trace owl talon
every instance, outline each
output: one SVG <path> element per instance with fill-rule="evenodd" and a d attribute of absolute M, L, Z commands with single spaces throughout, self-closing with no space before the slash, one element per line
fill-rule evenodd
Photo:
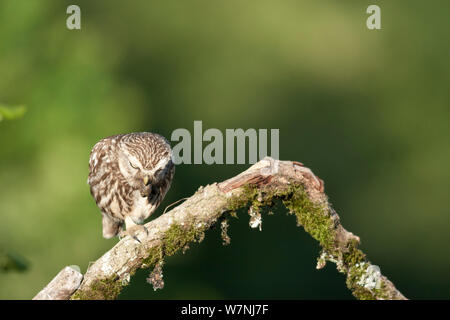
<path fill-rule="evenodd" d="M 137 241 L 137 242 L 141 243 L 141 241 L 136 237 L 138 236 L 133 236 L 131 237 Z"/>
<path fill-rule="evenodd" d="M 144 230 L 147 236 L 148 234 L 148 230 L 145 226 L 141 225 L 134 225 L 127 228 L 127 229 L 121 232 L 119 238 L 122 239 L 127 236 L 129 236 L 135 240 L 140 243 L 142 243 L 140 239 L 138 238 L 138 234 L 143 232 Z"/>

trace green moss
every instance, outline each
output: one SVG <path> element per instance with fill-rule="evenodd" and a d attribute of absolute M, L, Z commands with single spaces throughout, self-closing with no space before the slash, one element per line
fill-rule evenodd
<path fill-rule="evenodd" d="M 231 211 L 227 214 L 229 214 L 229 216 L 234 217 L 232 218 L 238 219 L 238 216 L 236 211 Z"/>
<path fill-rule="evenodd" d="M 351 240 L 348 245 L 348 247 L 347 251 L 343 255 L 343 263 L 348 266 L 357 265 L 355 264 L 361 263 L 366 261 L 366 257 L 365 255 L 362 251 L 357 248 L 358 244 L 359 243 L 355 240 Z"/>
<path fill-rule="evenodd" d="M 115 300 L 121 291 L 123 286 L 121 282 L 118 277 L 114 279 L 103 279 L 95 280 L 90 286 L 87 290 L 79 290 L 70 298 L 73 300 Z"/>
<path fill-rule="evenodd" d="M 274 187 L 262 189 L 250 184 L 243 186 L 243 192 L 239 196 L 229 199 L 227 207 L 231 212 L 235 212 L 236 210 L 250 206 L 254 212 L 261 212 L 261 208 L 271 207 L 275 205 L 275 200 L 280 199 L 290 212 L 296 216 L 298 225 L 300 225 L 315 239 L 319 241 L 323 248 L 328 250 L 333 249 L 334 245 L 335 234 L 334 223 L 328 214 L 328 209 L 316 204 L 311 201 L 305 191 L 303 186 L 296 184 L 292 184 L 285 188 L 278 188 Z"/>
<path fill-rule="evenodd" d="M 283 204 L 288 208 L 290 212 L 296 216 L 298 225 L 301 225 L 314 239 L 318 240 L 322 247 L 329 252 L 333 251 L 336 233 L 335 235 L 334 223 L 328 214 L 328 209 L 316 204 L 311 201 L 302 186 L 292 186 L 290 189 L 288 194 L 283 198 Z"/>
<path fill-rule="evenodd" d="M 389 290 L 390 289 L 386 288 L 386 285 L 385 281 L 381 281 L 381 284 L 379 289 L 375 289 L 375 293 L 377 298 L 379 299 L 383 299 L 388 300 L 393 298 L 389 295 Z"/>
<path fill-rule="evenodd" d="M 203 222 L 201 226 L 196 226 L 190 225 L 186 227 L 178 224 L 174 224 L 165 232 L 160 245 L 152 247 L 149 251 L 147 257 L 143 261 L 144 268 L 152 267 L 164 259 L 164 256 L 170 256 L 176 253 L 178 250 L 183 249 L 191 242 L 200 242 L 204 237 L 204 233 L 207 227 Z M 191 223 L 195 225 L 195 221 Z"/>
<path fill-rule="evenodd" d="M 174 254 L 179 250 L 184 248 L 191 242 L 200 242 L 203 240 L 206 227 L 206 225 L 198 226 L 191 226 L 186 227 L 176 224 L 174 224 L 165 232 L 163 240 L 163 246 L 164 254 L 170 256 Z M 195 225 L 195 222 L 191 223 Z"/>
<path fill-rule="evenodd" d="M 357 298 L 359 300 L 376 300 L 376 296 L 369 290 L 364 288 L 365 287 L 357 287 L 352 289 L 351 288 L 353 296 Z"/>
<path fill-rule="evenodd" d="M 162 246 L 158 245 L 153 247 L 148 251 L 148 255 L 142 262 L 142 266 L 143 268 L 147 268 L 151 267 L 155 265 L 163 259 L 163 253 Z"/>
<path fill-rule="evenodd" d="M 350 266 L 347 275 L 346 283 L 347 287 L 351 290 L 353 295 L 357 298 L 361 300 L 389 299 L 389 291 L 386 287 L 385 282 L 381 279 L 380 287 L 371 289 L 366 288 L 358 283 L 367 273 L 369 267 L 371 266 L 370 263 L 364 262 L 360 262 Z"/>
<path fill-rule="evenodd" d="M 229 198 L 226 206 L 227 208 L 230 212 L 236 212 L 237 210 L 248 206 L 249 202 L 256 197 L 258 190 L 252 185 L 245 185 L 241 188 L 243 188 L 242 194 L 238 195 L 240 196 Z"/>
<path fill-rule="evenodd" d="M 361 286 L 356 283 L 363 277 L 366 272 L 368 265 L 364 263 L 358 264 L 351 265 L 347 273 L 346 285 L 355 297 L 361 300 L 373 300 L 374 298 L 373 294 L 367 289 Z"/>
<path fill-rule="evenodd" d="M 263 209 L 273 207 L 275 204 L 274 200 L 277 198 L 276 192 L 273 190 L 262 190 L 255 185 L 251 184 L 247 184 L 242 187 L 243 191 L 237 197 L 233 197 L 229 199 L 227 205 L 228 214 L 232 217 L 237 218 L 237 212 L 239 209 L 243 209 L 251 207 L 254 212 L 262 212 Z"/>

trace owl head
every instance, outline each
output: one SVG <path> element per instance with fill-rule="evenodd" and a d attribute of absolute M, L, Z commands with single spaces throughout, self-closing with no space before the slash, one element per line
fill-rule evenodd
<path fill-rule="evenodd" d="M 149 196 L 155 188 L 161 184 L 167 175 L 168 171 L 173 164 L 171 160 L 172 154 L 170 146 L 166 139 L 154 133 L 134 133 L 127 136 L 121 140 L 118 156 L 118 162 L 120 171 L 122 175 L 133 188 L 141 190 L 141 196 Z"/>

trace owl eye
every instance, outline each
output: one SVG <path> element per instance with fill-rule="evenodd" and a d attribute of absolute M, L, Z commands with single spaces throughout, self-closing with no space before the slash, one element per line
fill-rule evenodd
<path fill-rule="evenodd" d="M 130 160 L 129 162 L 130 166 L 135 169 L 138 169 L 138 167 L 134 165 L 133 164 Z"/>

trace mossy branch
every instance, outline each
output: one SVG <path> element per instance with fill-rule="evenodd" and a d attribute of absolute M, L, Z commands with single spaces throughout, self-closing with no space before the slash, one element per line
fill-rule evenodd
<path fill-rule="evenodd" d="M 129 282 L 132 275 L 140 268 L 154 268 L 148 281 L 160 289 L 163 285 L 161 270 L 165 257 L 187 249 L 190 243 L 201 241 L 204 237 L 204 233 L 214 225 L 220 221 L 225 244 L 230 240 L 225 234 L 229 224 L 223 218 L 241 208 L 248 208 L 250 216 L 250 226 L 256 228 L 261 226 L 261 208 L 272 206 L 276 200 L 281 200 L 291 214 L 296 215 L 297 223 L 301 227 L 320 243 L 322 250 L 318 259 L 317 268 L 323 268 L 327 261 L 335 263 L 339 272 L 345 274 L 347 286 L 357 299 L 406 299 L 386 277 L 382 275 L 378 267 L 370 263 L 363 252 L 358 247 L 360 239 L 342 227 L 339 217 L 330 204 L 324 192 L 323 182 L 299 162 L 281 161 L 265 158 L 234 178 L 218 183 L 202 187 L 182 204 L 147 224 L 148 234 L 140 234 L 141 244 L 128 236 L 118 242 L 115 246 L 89 267 L 79 288 L 66 298 L 75 299 L 115 299 Z"/>

